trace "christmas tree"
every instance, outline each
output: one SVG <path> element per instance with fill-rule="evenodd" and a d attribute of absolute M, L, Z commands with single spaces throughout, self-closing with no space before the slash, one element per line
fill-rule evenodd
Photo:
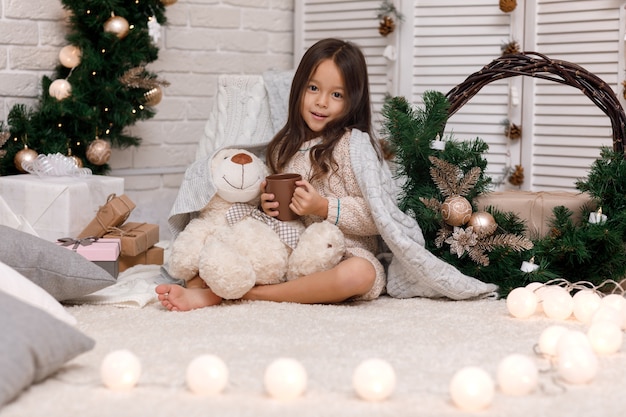
<path fill-rule="evenodd" d="M 154 116 L 154 106 L 159 103 L 162 93 L 161 87 L 168 84 L 146 69 L 146 65 L 158 58 L 157 43 L 160 25 L 166 24 L 164 8 L 177 0 L 62 0 L 63 7 L 70 12 L 70 30 L 66 37 L 68 44 L 59 51 L 59 63 L 52 77 L 44 76 L 41 82 L 41 95 L 33 109 L 19 103 L 11 109 L 8 116 L 8 127 L 0 136 L 0 175 L 9 175 L 24 172 L 24 165 L 39 155 L 61 154 L 72 157 L 79 166 L 85 166 L 97 174 L 107 173 L 111 147 L 122 148 L 140 145 L 141 139 L 125 133 L 126 127 Z"/>
<path fill-rule="evenodd" d="M 611 291 L 626 273 L 626 162 L 623 153 L 604 148 L 600 157 L 592 166 L 588 178 L 577 181 L 576 188 L 589 193 L 606 214 L 591 211 L 588 207 L 580 207 L 584 221 L 576 223 L 572 220 L 574 213 L 563 206 L 554 207 L 551 219 L 551 229 L 547 236 L 530 240 L 524 237 L 526 225 L 515 213 L 499 211 L 497 207 L 488 207 L 485 212 L 477 211 L 473 199 L 490 190 L 491 180 L 483 173 L 487 163 L 482 156 L 489 148 L 480 138 L 468 141 L 458 142 L 450 135 L 443 140 L 445 125 L 449 115 L 449 102 L 442 93 L 427 90 L 423 95 L 424 108 L 415 108 L 402 97 L 389 98 L 383 106 L 384 132 L 394 155 L 398 175 L 403 178 L 403 190 L 398 203 L 400 208 L 417 220 L 424 234 L 427 249 L 465 274 L 499 286 L 501 295 L 505 296 L 513 289 L 534 282 L 545 283 L 559 278 L 573 283 L 584 281 L 598 288 L 612 282 L 607 289 Z M 524 262 L 532 267 L 523 271 Z M 587 218 L 600 220 L 592 222 Z"/>

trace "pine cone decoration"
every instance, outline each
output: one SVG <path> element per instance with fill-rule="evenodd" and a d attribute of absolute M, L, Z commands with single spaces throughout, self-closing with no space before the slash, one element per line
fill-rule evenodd
<path fill-rule="evenodd" d="M 502 55 L 514 54 L 518 54 L 520 53 L 520 49 L 519 44 L 515 41 L 511 41 L 501 46 Z"/>
<path fill-rule="evenodd" d="M 393 19 L 389 16 L 384 16 L 382 20 L 380 21 L 379 30 L 380 35 L 385 36 L 389 35 L 391 33 L 395 30 L 395 23 Z"/>
<path fill-rule="evenodd" d="M 506 13 L 512 12 L 516 8 L 517 4 L 517 0 L 500 0 L 499 3 L 500 10 Z"/>
<path fill-rule="evenodd" d="M 511 123 L 505 127 L 505 134 L 509 139 L 514 140 L 520 139 L 522 135 L 522 131 L 521 127 L 513 123 Z"/>
<path fill-rule="evenodd" d="M 520 165 L 516 165 L 514 171 L 510 176 L 508 180 L 511 184 L 515 186 L 519 186 L 523 184 L 524 180 L 524 170 L 522 166 Z"/>
<path fill-rule="evenodd" d="M 561 231 L 557 228 L 556 227 L 552 227 L 550 230 L 550 236 L 554 238 L 558 238 L 562 235 Z"/>

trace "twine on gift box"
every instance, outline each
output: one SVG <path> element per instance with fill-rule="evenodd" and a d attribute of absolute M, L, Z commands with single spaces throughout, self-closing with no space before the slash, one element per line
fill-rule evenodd
<path fill-rule="evenodd" d="M 118 196 L 114 192 L 107 197 L 106 205 L 100 207 L 96 216 L 96 220 L 102 229 L 102 230 L 106 231 L 109 226 L 102 221 L 99 216 L 102 209 Z M 120 224 L 125 222 L 128 218 L 133 208 L 128 205 L 124 200 L 120 198 L 120 200 L 126 207 L 128 209 L 125 215 L 122 219 Z"/>
<path fill-rule="evenodd" d="M 106 228 L 107 234 L 111 234 L 118 235 L 122 237 L 128 236 L 129 237 L 136 237 L 139 235 L 133 232 L 135 232 L 139 228 L 148 223 L 144 222 L 139 224 L 135 227 L 127 231 L 121 228 L 117 227 L 110 227 Z M 147 232 L 143 231 L 144 230 L 139 230 L 140 233 L 147 237 Z"/>
<path fill-rule="evenodd" d="M 88 237 L 79 239 L 75 239 L 70 237 L 66 237 L 57 239 L 57 241 L 61 243 L 61 246 L 68 246 L 73 245 L 72 250 L 76 251 L 79 246 L 88 246 L 96 242 L 99 238 L 95 236 Z"/>
<path fill-rule="evenodd" d="M 140 233 L 145 239 L 145 245 L 148 249 L 148 239 L 147 232 L 142 230 L 136 230 L 139 228 L 147 224 L 146 222 L 139 224 L 135 227 L 127 231 L 119 227 L 110 227 L 106 228 L 106 234 L 110 234 L 116 236 L 120 236 L 121 238 L 126 237 L 139 237 Z M 138 233 L 135 232 L 140 232 Z"/>

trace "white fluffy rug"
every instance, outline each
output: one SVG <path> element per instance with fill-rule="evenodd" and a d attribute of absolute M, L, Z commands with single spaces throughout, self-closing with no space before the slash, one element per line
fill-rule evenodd
<path fill-rule="evenodd" d="M 383 297 L 375 301 L 346 305 L 304 305 L 264 302 L 236 302 L 190 312 L 176 313 L 166 311 L 154 302 L 140 309 L 98 305 L 80 305 L 67 308 L 78 320 L 78 328 L 96 340 L 96 348 L 71 362 L 53 378 L 34 386 L 0 412 L 0 417 L 73 416 L 300 416 L 454 416 L 464 414 L 452 404 L 448 390 L 449 382 L 456 371 L 467 365 L 481 366 L 495 378 L 498 362 L 508 354 L 521 353 L 533 356 L 544 373 L 539 377 L 542 388 L 525 397 L 507 396 L 498 391 L 490 408 L 480 413 L 486 416 L 624 416 L 626 358 L 623 351 L 600 359 L 600 373 L 592 383 L 583 386 L 565 385 L 564 391 L 555 383 L 547 362 L 533 355 L 533 347 L 542 331 L 555 321 L 539 316 L 524 320 L 510 318 L 503 300 L 463 301 L 459 302 Z M 373 357 L 385 358 L 394 366 L 398 385 L 390 399 L 380 403 L 365 402 L 356 396 L 351 384 L 352 372 L 361 361 Z M 292 357 L 301 361 L 308 371 L 308 387 L 304 397 L 288 402 L 280 402 L 268 397 L 264 390 L 263 377 L 266 366 L 277 357 Z M 230 381 L 225 391 L 217 397 L 199 397 L 189 392 L 185 385 L 185 368 L 192 359 L 203 353 L 217 354 L 226 362 L 230 371 Z M 99 377 L 99 365 L 108 352 L 120 348 L 130 349 L 141 359 L 143 370 L 138 386 L 129 392 L 113 392 L 102 386 Z M 574 320 L 560 323 L 572 328 L 585 330 Z"/>

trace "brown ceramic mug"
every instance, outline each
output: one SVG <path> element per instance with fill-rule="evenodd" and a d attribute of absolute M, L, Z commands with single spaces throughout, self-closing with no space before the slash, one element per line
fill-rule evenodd
<path fill-rule="evenodd" d="M 293 173 L 285 173 L 283 174 L 274 174 L 266 177 L 266 185 L 265 192 L 268 193 L 274 194 L 275 197 L 273 201 L 277 201 L 279 205 L 278 209 L 279 213 L 277 217 L 278 220 L 285 221 L 295 220 L 300 217 L 290 209 L 289 205 L 296 188 L 295 182 L 302 179 L 301 175 Z"/>

